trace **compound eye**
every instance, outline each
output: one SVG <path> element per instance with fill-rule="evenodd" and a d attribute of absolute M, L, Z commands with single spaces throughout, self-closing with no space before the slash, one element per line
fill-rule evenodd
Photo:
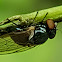
<path fill-rule="evenodd" d="M 47 20 L 47 24 L 49 28 L 50 29 L 54 29 L 55 27 L 55 22 L 54 24 L 53 20 L 49 19 Z"/>

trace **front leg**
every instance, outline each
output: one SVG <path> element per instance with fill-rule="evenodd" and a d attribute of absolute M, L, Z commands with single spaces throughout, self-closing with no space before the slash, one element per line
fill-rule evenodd
<path fill-rule="evenodd" d="M 22 16 L 21 15 L 17 15 L 12 17 L 11 17 L 4 20 L 5 21 L 0 22 L 0 26 L 8 23 L 16 20 L 22 21 Z"/>

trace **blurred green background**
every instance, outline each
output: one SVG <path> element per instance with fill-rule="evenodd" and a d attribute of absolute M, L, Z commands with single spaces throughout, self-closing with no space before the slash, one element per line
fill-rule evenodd
<path fill-rule="evenodd" d="M 58 28 L 57 33 L 55 38 L 50 40 L 49 38 L 46 43 L 43 44 L 38 47 L 33 48 L 24 52 L 21 52 L 12 54 L 4 55 L 0 55 L 0 62 L 62 62 L 62 32 L 60 31 L 62 27 L 61 24 L 61 22 L 59 26 L 58 24 Z M 1 21 L 7 18 L 12 16 L 17 15 L 28 13 L 40 10 L 48 8 L 57 6 L 62 5 L 62 0 L 0 0 L 0 21 Z"/>

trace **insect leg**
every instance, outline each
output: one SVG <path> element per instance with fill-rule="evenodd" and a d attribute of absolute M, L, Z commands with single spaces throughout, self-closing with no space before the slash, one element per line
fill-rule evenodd
<path fill-rule="evenodd" d="M 12 21 L 11 22 L 17 26 L 19 26 L 17 24 Z M 9 21 L 10 21 L 8 18 L 6 19 Z"/>

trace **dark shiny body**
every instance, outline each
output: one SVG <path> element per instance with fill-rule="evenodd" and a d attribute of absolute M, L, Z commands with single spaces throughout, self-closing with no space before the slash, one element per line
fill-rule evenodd
<path fill-rule="evenodd" d="M 10 34 L 11 37 L 16 43 L 20 45 L 24 45 L 25 47 L 27 45 L 30 46 L 31 43 L 32 45 L 39 45 L 39 44 L 42 44 L 47 41 L 48 38 L 52 39 L 52 38 L 54 38 L 56 34 L 56 27 L 55 27 L 55 23 L 53 22 L 53 20 L 49 19 L 46 20 L 46 23 L 43 23 L 43 21 L 47 14 L 49 13 L 46 13 L 45 17 L 43 18 L 42 22 L 39 22 L 37 25 L 33 25 L 33 26 L 30 24 L 31 25 L 26 28 L 25 29 L 27 29 L 27 30 L 24 30 L 24 28 L 22 29 L 22 32 L 20 30 L 21 30 L 21 28 L 20 27 L 17 28 L 16 32 Z M 37 16 L 38 12 L 37 13 L 33 21 L 35 20 L 36 16 Z M 18 31 L 20 34 L 18 34 Z M 28 30 L 27 28 L 29 28 Z M 32 27 L 31 26 L 32 26 Z M 35 27 L 34 27 L 35 26 Z M 19 31 L 20 31 L 20 32 Z M 16 33 L 17 33 L 17 34 Z M 26 34 L 26 35 L 25 35 Z"/>
<path fill-rule="evenodd" d="M 34 32 L 35 33 L 33 37 L 30 41 L 32 44 L 41 44 L 44 43 L 48 38 L 53 39 L 55 37 L 56 34 L 56 28 L 55 25 L 53 21 L 49 19 L 47 20 L 47 23 L 45 24 L 44 23 L 41 23 L 37 25 L 36 28 Z M 51 21 L 52 23 L 49 22 Z M 47 25 L 50 24 L 50 25 Z M 51 26 L 53 26 L 51 27 Z M 40 28 L 41 28 L 41 29 Z M 51 28 L 51 29 L 50 29 Z"/>

